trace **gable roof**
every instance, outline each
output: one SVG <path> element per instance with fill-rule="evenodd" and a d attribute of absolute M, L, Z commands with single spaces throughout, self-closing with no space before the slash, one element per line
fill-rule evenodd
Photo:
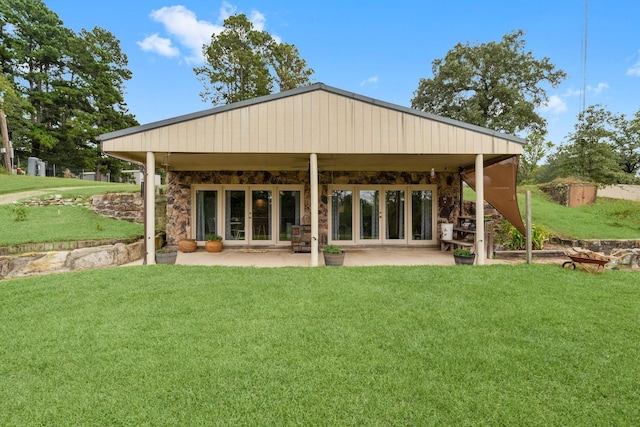
<path fill-rule="evenodd" d="M 159 162 L 166 153 L 171 153 L 173 167 L 180 169 L 189 168 L 193 170 L 226 168 L 259 169 L 267 166 L 294 169 L 306 168 L 309 153 L 318 153 L 320 167 L 328 157 L 335 168 L 351 168 L 355 166 L 384 169 L 405 170 L 424 170 L 424 160 L 414 158 L 416 154 L 433 156 L 429 169 L 433 164 L 455 167 L 472 163 L 474 154 L 481 153 L 491 158 L 519 155 L 526 141 L 521 138 L 367 97 L 318 83 L 312 85 L 231 104 L 105 134 L 98 137 L 106 154 L 133 161 L 143 162 L 147 152 L 155 152 Z M 389 161 L 390 154 L 396 161 L 393 166 Z M 349 159 L 334 157 L 349 154 Z M 459 156 L 454 163 L 451 156 Z"/>

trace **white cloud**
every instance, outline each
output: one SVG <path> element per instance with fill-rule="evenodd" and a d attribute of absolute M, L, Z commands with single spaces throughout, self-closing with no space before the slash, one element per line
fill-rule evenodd
<path fill-rule="evenodd" d="M 367 79 L 363 80 L 360 84 L 360 86 L 364 86 L 368 84 L 372 84 L 374 85 L 378 83 L 378 76 L 372 76 Z"/>
<path fill-rule="evenodd" d="M 172 36 L 176 38 L 178 43 L 190 51 L 190 55 L 186 58 L 188 62 L 194 62 L 198 63 L 203 61 L 202 50 L 202 46 L 209 43 L 211 39 L 211 35 L 220 31 L 221 27 L 206 21 L 198 20 L 194 12 L 191 11 L 183 6 L 180 5 L 176 6 L 164 7 L 158 10 L 154 10 L 150 15 L 152 19 L 163 24 L 167 32 Z"/>
<path fill-rule="evenodd" d="M 237 13 L 237 8 L 224 0 L 219 11 L 219 25 L 203 20 L 198 20 L 194 12 L 181 5 L 164 7 L 151 12 L 150 17 L 154 20 L 162 24 L 171 38 L 164 38 L 156 34 L 150 36 L 138 43 L 144 51 L 150 51 L 165 56 L 174 57 L 179 55 L 179 49 L 173 46 L 173 41 L 186 49 L 189 53 L 185 60 L 189 63 L 202 63 L 204 59 L 202 52 L 202 47 L 210 43 L 212 35 L 220 33 L 223 28 L 221 23 L 230 16 Z M 264 30 L 266 22 L 265 14 L 253 9 L 248 17 L 256 30 Z M 277 42 L 281 42 L 279 37 L 273 36 Z"/>
<path fill-rule="evenodd" d="M 265 29 L 266 19 L 266 18 L 263 14 L 256 10 L 252 10 L 251 14 L 248 17 L 249 21 L 253 24 L 254 28 L 258 31 L 262 31 Z"/>
<path fill-rule="evenodd" d="M 223 1 L 222 5 L 219 12 L 219 19 L 221 23 L 229 17 L 235 14 L 237 10 L 237 8 L 226 1 Z"/>
<path fill-rule="evenodd" d="M 548 111 L 552 113 L 558 114 L 563 112 L 567 110 L 567 105 L 565 101 L 561 97 L 556 95 L 552 95 L 549 99 L 547 103 L 541 107 L 544 111 Z"/>
<path fill-rule="evenodd" d="M 598 84 L 595 88 L 591 86 L 587 86 L 587 92 L 590 92 L 596 95 L 601 93 L 604 89 L 608 89 L 609 87 L 608 83 L 604 82 L 600 82 L 602 83 L 598 83 Z"/>
<path fill-rule="evenodd" d="M 179 55 L 179 49 L 173 46 L 171 40 L 166 38 L 159 37 L 157 33 L 148 37 L 141 41 L 136 43 L 141 47 L 143 51 L 154 52 L 162 56 L 171 57 L 175 57 Z"/>
<path fill-rule="evenodd" d="M 628 69 L 626 74 L 630 76 L 633 76 L 640 77 L 640 59 L 637 59 L 638 58 L 640 57 L 640 51 L 639 51 L 631 58 L 629 58 L 630 60 L 635 57 L 636 59 L 636 60 L 635 64 Z"/>

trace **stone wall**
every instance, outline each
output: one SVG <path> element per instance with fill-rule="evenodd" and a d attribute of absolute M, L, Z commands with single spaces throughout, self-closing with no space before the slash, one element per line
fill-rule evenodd
<path fill-rule="evenodd" d="M 95 212 L 103 216 L 132 222 L 143 223 L 144 210 L 143 209 L 144 203 L 140 193 L 107 193 L 92 196 L 91 201 L 91 209 Z"/>
<path fill-rule="evenodd" d="M 167 244 L 176 244 L 180 239 L 187 238 L 191 230 L 191 186 L 197 184 L 238 185 L 274 185 L 283 184 L 304 185 L 304 211 L 302 215 L 301 224 L 310 223 L 310 192 L 308 171 L 214 171 L 196 172 L 169 172 L 167 176 Z M 343 184 L 362 185 L 366 184 L 385 185 L 438 185 L 438 216 L 437 223 L 452 222 L 456 218 L 460 199 L 460 182 L 455 173 L 439 173 L 435 179 L 431 179 L 428 172 L 349 172 L 321 171 L 319 175 L 320 192 L 319 211 L 319 235 L 320 243 L 327 242 L 328 222 L 328 186 L 332 184 Z M 435 235 L 439 235 L 438 229 Z"/>
<path fill-rule="evenodd" d="M 18 256 L 8 256 L 0 257 L 0 279 L 4 279 L 64 272 L 109 267 L 126 264 L 141 259 L 144 250 L 142 241 L 129 244 L 119 243 L 112 245 L 78 249 L 67 251 L 56 251 L 37 253 L 30 253 Z"/>

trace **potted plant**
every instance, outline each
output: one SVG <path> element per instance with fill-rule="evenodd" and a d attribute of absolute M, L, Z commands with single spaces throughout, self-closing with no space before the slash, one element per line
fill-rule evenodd
<path fill-rule="evenodd" d="M 205 245 L 205 249 L 209 252 L 219 252 L 223 249 L 223 245 L 222 238 L 219 234 L 212 233 L 204 235 L 206 241 Z"/>
<path fill-rule="evenodd" d="M 475 253 L 472 252 L 471 249 L 463 248 L 454 249 L 453 253 L 455 264 L 460 265 L 473 265 L 475 260 Z"/>
<path fill-rule="evenodd" d="M 175 264 L 177 257 L 177 250 L 175 246 L 164 246 L 156 251 L 155 258 L 157 264 Z"/>
<path fill-rule="evenodd" d="M 324 246 L 323 252 L 325 264 L 327 266 L 342 266 L 344 261 L 345 252 L 337 245 L 330 244 Z"/>
<path fill-rule="evenodd" d="M 197 248 L 197 243 L 195 239 L 180 239 L 178 243 L 178 247 L 181 252 L 189 253 L 190 252 L 194 252 Z"/>

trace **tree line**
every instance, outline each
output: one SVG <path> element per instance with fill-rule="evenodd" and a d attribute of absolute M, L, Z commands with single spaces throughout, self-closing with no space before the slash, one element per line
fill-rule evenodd
<path fill-rule="evenodd" d="M 128 60 L 115 36 L 104 28 L 83 29 L 77 33 L 65 27 L 61 19 L 40 0 L 7 0 L 0 5 L 0 67 L 2 71 L 2 84 L 6 99 L 4 107 L 15 152 L 23 156 L 20 163 L 26 163 L 26 157 L 36 157 L 74 171 L 91 170 L 98 174 L 109 171 L 117 172 L 122 168 L 119 161 L 102 155 L 94 137 L 100 134 L 136 125 L 135 117 L 128 112 L 123 93 L 125 82 L 131 78 L 131 73 L 127 68 Z"/>
<path fill-rule="evenodd" d="M 97 174 L 110 172 L 115 178 L 124 165 L 119 160 L 103 156 L 95 140 L 96 135 L 137 125 L 124 100 L 124 84 L 132 77 L 127 58 L 115 36 L 103 27 L 73 32 L 40 0 L 6 0 L 0 7 L 0 93 L 11 130 L 14 147 L 19 153 L 40 158 L 73 170 L 95 170 Z M 548 102 L 547 87 L 556 88 L 567 76 L 546 57 L 537 58 L 527 49 L 523 31 L 517 30 L 507 34 L 498 41 L 476 44 L 458 43 L 443 58 L 432 61 L 432 78 L 421 78 L 410 104 L 416 109 L 502 132 L 526 137 L 519 177 L 520 182 L 537 183 L 565 176 L 573 176 L 601 184 L 638 183 L 640 170 L 640 110 L 631 118 L 611 113 L 601 105 L 590 106 L 578 116 L 575 131 L 568 136 L 566 144 L 555 144 L 547 140 L 547 123 L 538 110 Z M 279 42 L 266 31 L 257 31 L 244 13 L 227 17 L 219 34 L 212 34 L 211 42 L 203 47 L 205 65 L 194 68 L 195 76 L 203 82 L 202 100 L 216 105 L 228 104 L 310 84 L 314 72 L 301 57 L 295 45 Z"/>

